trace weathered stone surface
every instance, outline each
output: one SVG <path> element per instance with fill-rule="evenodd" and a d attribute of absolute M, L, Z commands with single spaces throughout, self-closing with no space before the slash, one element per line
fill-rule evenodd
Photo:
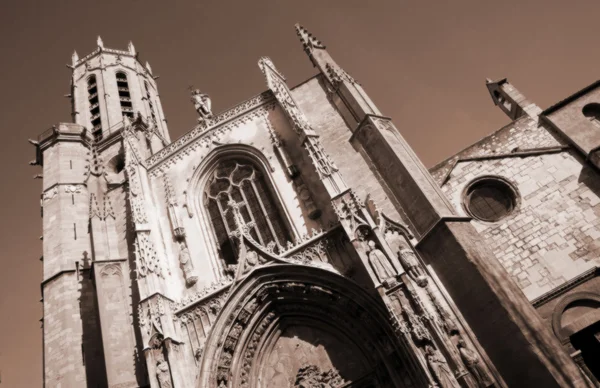
<path fill-rule="evenodd" d="M 427 386 L 587 386 L 584 376 L 564 350 L 579 350 L 565 342 L 566 334 L 595 325 L 598 282 L 594 270 L 600 248 L 598 178 L 593 166 L 586 164 L 578 146 L 547 120 L 536 121 L 541 111 L 505 80 L 487 84 L 493 99 L 515 121 L 428 172 L 389 118 L 384 117 L 360 85 L 335 62 L 320 41 L 297 25 L 299 40 L 320 74 L 293 88 L 266 56 L 258 61 L 268 90 L 220 114 L 212 112 L 210 96 L 195 90 L 192 101 L 200 117 L 197 126 L 171 143 L 151 68 L 138 62 L 133 44 L 126 50 L 109 49 L 99 40 L 97 50 L 83 58 L 73 56 L 73 124 L 60 124 L 39 136 L 36 160 L 43 164 L 44 294 L 44 378 L 47 386 L 180 387 L 344 386 L 422 387 Z M 515 211 L 495 224 L 470 219 L 462 204 L 465 187 L 473 180 L 486 175 L 502 176 L 519 192 Z M 573 357 L 588 376 L 594 374 L 579 357 Z"/>

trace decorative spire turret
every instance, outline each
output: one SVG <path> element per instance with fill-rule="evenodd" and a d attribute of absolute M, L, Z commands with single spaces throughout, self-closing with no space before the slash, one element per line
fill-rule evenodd
<path fill-rule="evenodd" d="M 318 39 L 302 26 L 298 22 L 295 26 L 296 32 L 300 39 L 303 45 L 305 51 L 310 55 L 313 49 L 316 48 L 322 49 L 326 49 L 326 46 Z"/>
<path fill-rule="evenodd" d="M 104 44 L 102 39 L 99 35 L 97 38 L 97 46 L 100 48 L 104 48 Z"/>
<path fill-rule="evenodd" d="M 79 57 L 76 51 L 74 51 L 72 55 L 72 66 L 75 66 L 79 60 Z"/>
<path fill-rule="evenodd" d="M 344 96 L 340 98 L 339 102 L 344 101 L 350 105 L 342 109 L 348 109 L 353 110 L 352 114 L 343 117 L 353 117 L 352 122 L 347 123 L 353 127 L 364 118 L 364 114 L 371 114 L 380 115 L 380 113 L 361 87 L 344 69 L 339 66 L 326 49 L 325 45 L 305 28 L 299 24 L 295 24 L 295 29 L 304 49 L 314 66 L 317 67 L 331 86 L 328 90 L 331 96 L 336 93 Z M 357 101 L 353 104 L 351 101 Z"/>
<path fill-rule="evenodd" d="M 145 66 L 149 73 L 152 75 L 152 69 L 148 61 L 146 61 Z"/>
<path fill-rule="evenodd" d="M 129 53 L 135 56 L 137 54 L 136 51 L 134 44 L 130 41 L 128 45 L 128 49 Z"/>

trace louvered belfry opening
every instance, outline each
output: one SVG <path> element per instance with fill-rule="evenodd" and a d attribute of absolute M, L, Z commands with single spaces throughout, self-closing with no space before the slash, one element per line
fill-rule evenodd
<path fill-rule="evenodd" d="M 95 75 L 93 75 L 88 78 L 88 95 L 90 115 L 90 119 L 92 126 L 92 134 L 95 140 L 97 141 L 101 140 L 103 136 L 102 131 L 102 126 L 98 93 L 98 89 Z"/>
<path fill-rule="evenodd" d="M 151 97 L 149 86 L 147 82 L 144 82 L 145 89 L 146 93 L 146 96 L 150 110 L 152 122 L 155 124 L 157 123 L 156 115 L 154 106 Z"/>
<path fill-rule="evenodd" d="M 116 74 L 117 84 L 122 115 L 131 118 L 134 116 L 133 111 L 132 102 L 129 87 L 127 77 L 125 73 L 120 72 Z"/>
<path fill-rule="evenodd" d="M 237 264 L 237 246 L 234 239 L 230 237 L 230 233 L 236 229 L 233 212 L 227 203 L 234 201 L 239 204 L 240 212 L 245 222 L 254 224 L 250 230 L 250 235 L 260 244 L 265 247 L 272 246 L 275 253 L 280 252 L 290 239 L 288 231 L 276 205 L 273 196 L 261 171 L 250 162 L 243 160 L 230 159 L 219 163 L 210 176 L 204 194 L 204 203 L 209 213 L 221 257 L 227 265 Z"/>

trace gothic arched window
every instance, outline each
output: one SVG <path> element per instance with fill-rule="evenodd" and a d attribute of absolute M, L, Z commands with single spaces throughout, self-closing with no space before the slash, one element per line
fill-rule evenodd
<path fill-rule="evenodd" d="M 123 116 L 127 116 L 132 119 L 134 117 L 131 97 L 126 74 L 122 72 L 118 72 L 116 75 L 117 84 L 120 103 L 122 114 Z"/>
<path fill-rule="evenodd" d="M 236 202 L 245 223 L 251 225 L 250 234 L 258 243 L 265 247 L 272 245 L 275 252 L 279 252 L 289 239 L 289 234 L 277 207 L 274 198 L 260 169 L 247 160 L 230 159 L 220 162 L 210 175 L 204 193 L 204 204 L 208 211 L 217 242 L 220 255 L 226 264 L 235 264 L 237 260 L 237 244 L 230 236 L 231 232 L 237 229 L 234 218 L 233 210 L 229 205 L 230 201 Z"/>
<path fill-rule="evenodd" d="M 87 83 L 88 91 L 88 99 L 90 107 L 90 120 L 92 125 L 92 129 L 91 131 L 94 139 L 98 141 L 102 139 L 102 127 L 98 94 L 98 89 L 95 75 L 91 75 L 88 79 Z"/>

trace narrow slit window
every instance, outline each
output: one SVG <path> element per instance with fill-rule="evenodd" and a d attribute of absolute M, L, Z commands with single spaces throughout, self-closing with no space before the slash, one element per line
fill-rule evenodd
<path fill-rule="evenodd" d="M 126 74 L 122 72 L 116 74 L 119 99 L 121 108 L 122 115 L 130 118 L 134 117 L 132 102 L 128 81 Z"/>
<path fill-rule="evenodd" d="M 103 136 L 101 117 L 100 106 L 99 102 L 98 89 L 95 75 L 91 75 L 88 80 L 88 96 L 90 115 L 90 119 L 92 126 L 92 135 L 96 141 L 102 140 Z"/>
<path fill-rule="evenodd" d="M 157 122 L 155 110 L 152 100 L 149 86 L 147 82 L 144 82 L 146 94 L 146 96 L 150 110 L 151 116 L 151 118 L 154 124 L 158 123 Z"/>

